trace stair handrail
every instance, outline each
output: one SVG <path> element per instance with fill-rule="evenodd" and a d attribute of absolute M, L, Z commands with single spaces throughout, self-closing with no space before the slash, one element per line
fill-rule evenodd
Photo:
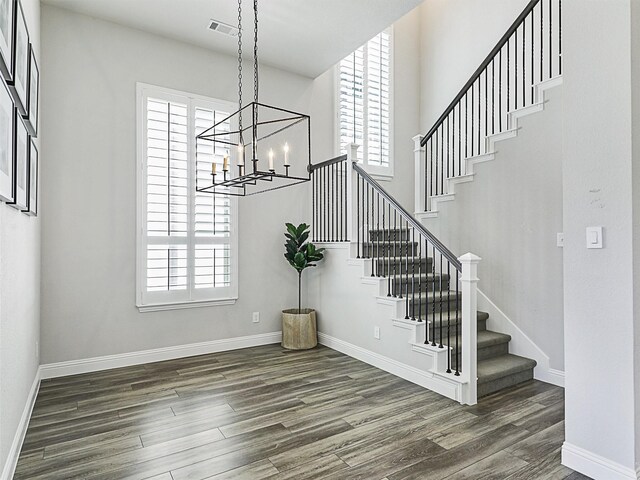
<path fill-rule="evenodd" d="M 412 215 L 369 174 L 353 159 L 352 164 L 353 168 L 365 181 L 394 207 L 404 218 L 414 228 L 426 238 L 460 273 L 462 270 L 462 264 L 454 254 L 431 232 L 427 229 Z"/>
<path fill-rule="evenodd" d="M 425 146 L 429 139 L 438 129 L 471 87 L 478 79 L 482 73 L 491 63 L 496 55 L 499 53 L 529 14 L 541 0 L 531 0 L 491 51 L 475 71 L 443 113 L 437 120 L 421 141 L 421 146 Z"/>

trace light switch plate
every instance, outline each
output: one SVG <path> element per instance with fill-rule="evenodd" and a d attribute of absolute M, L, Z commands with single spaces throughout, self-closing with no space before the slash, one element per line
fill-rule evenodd
<path fill-rule="evenodd" d="M 380 327 L 376 326 L 374 328 L 374 338 L 379 339 L 380 339 Z"/>
<path fill-rule="evenodd" d="M 603 227 L 599 226 L 593 227 L 586 227 L 586 245 L 588 249 L 603 249 Z"/>
<path fill-rule="evenodd" d="M 557 247 L 563 247 L 564 245 L 564 233 L 560 232 L 561 233 L 557 233 Z"/>

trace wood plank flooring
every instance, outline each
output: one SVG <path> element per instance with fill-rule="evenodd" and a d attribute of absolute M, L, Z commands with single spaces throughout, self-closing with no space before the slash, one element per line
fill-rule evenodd
<path fill-rule="evenodd" d="M 563 389 L 539 382 L 529 382 L 484 398 L 475 406 L 469 408 L 325 347 L 299 352 L 286 351 L 278 344 L 42 381 L 14 479 L 157 480 L 238 479 L 371 479 L 375 480 L 442 479 L 576 480 L 586 478 L 560 465 L 560 449 L 564 436 Z"/>

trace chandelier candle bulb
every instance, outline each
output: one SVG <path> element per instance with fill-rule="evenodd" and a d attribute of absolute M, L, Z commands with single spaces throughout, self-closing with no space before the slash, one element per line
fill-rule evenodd
<path fill-rule="evenodd" d="M 225 156 L 223 160 L 223 171 L 226 172 L 229 170 L 229 162 L 228 164 L 229 159 L 228 156 Z"/>
<path fill-rule="evenodd" d="M 270 149 L 269 152 L 268 156 L 269 158 L 269 171 L 274 171 L 274 153 L 273 149 Z"/>
<path fill-rule="evenodd" d="M 243 146 L 244 145 L 240 144 L 237 146 L 238 154 L 238 166 L 244 166 L 244 157 Z"/>
<path fill-rule="evenodd" d="M 212 164 L 212 174 L 215 175 L 216 171 L 216 164 L 214 161 Z"/>
<path fill-rule="evenodd" d="M 289 147 L 288 143 L 285 143 L 283 148 L 284 152 L 284 166 L 286 167 L 290 166 L 289 157 Z"/>

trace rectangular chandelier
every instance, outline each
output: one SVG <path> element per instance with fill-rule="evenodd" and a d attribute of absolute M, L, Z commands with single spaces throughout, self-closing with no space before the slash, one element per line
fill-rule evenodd
<path fill-rule="evenodd" d="M 196 191 L 205 193 L 238 196 L 252 195 L 310 181 L 311 152 L 310 133 L 310 116 L 288 110 L 262 104 L 254 101 L 245 106 L 196 136 L 196 151 L 205 155 L 223 157 L 222 169 L 214 160 L 209 181 L 196 178 Z"/>

